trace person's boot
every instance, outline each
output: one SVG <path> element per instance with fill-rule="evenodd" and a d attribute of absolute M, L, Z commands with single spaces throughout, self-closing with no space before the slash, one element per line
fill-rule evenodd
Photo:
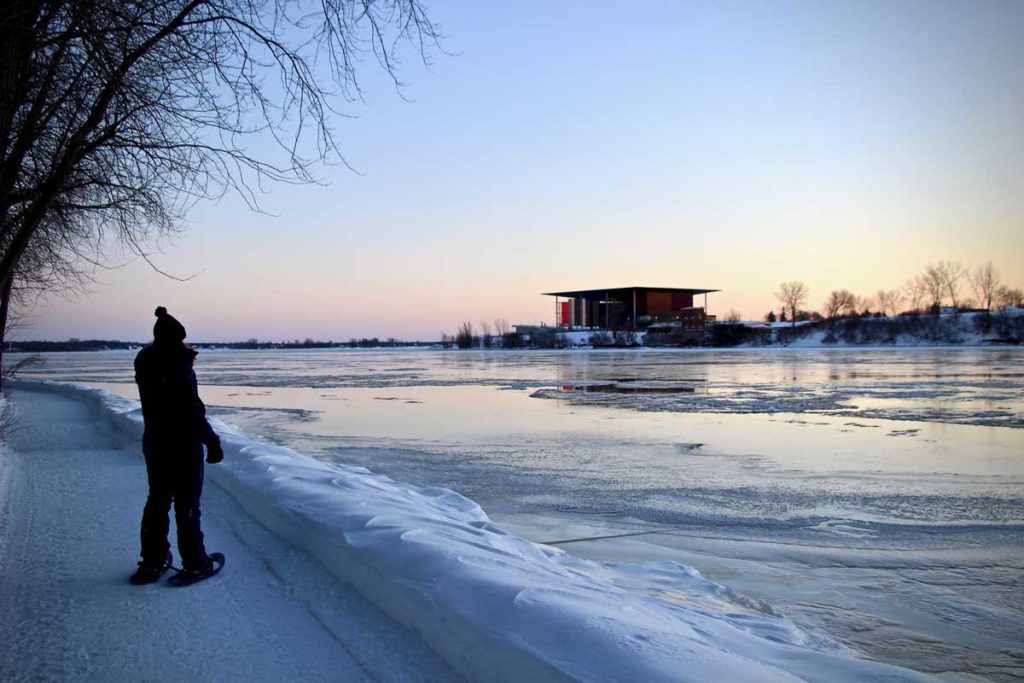
<path fill-rule="evenodd" d="M 216 552 L 208 555 L 205 559 L 199 566 L 184 568 L 168 579 L 169 584 L 176 586 L 188 586 L 208 578 L 218 573 L 223 567 L 225 563 L 225 556 L 221 553 Z"/>
<path fill-rule="evenodd" d="M 170 550 L 168 550 L 164 563 L 160 565 L 150 565 L 140 561 L 137 571 L 129 577 L 129 582 L 134 585 L 143 585 L 153 583 L 159 580 L 166 571 L 171 567 L 173 560 L 173 556 Z"/>

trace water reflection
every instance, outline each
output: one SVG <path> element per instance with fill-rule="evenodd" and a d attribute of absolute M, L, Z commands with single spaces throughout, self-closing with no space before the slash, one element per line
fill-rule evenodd
<path fill-rule="evenodd" d="M 566 392 L 621 394 L 663 394 L 696 393 L 696 387 L 679 385 L 673 386 L 648 386 L 636 384 L 629 384 L 620 381 L 612 384 L 574 385 L 564 385 L 558 388 Z"/>
<path fill-rule="evenodd" d="M 1024 350 L 1007 348 L 902 349 L 789 349 L 537 352 L 393 350 L 202 351 L 196 367 L 202 383 L 232 386 L 340 388 L 351 387 L 479 386 L 549 389 L 538 397 L 612 405 L 634 410 L 679 412 L 814 413 L 941 422 L 1024 427 Z M 32 369 L 26 376 L 88 382 L 131 383 L 131 351 L 84 354 L 47 354 L 45 367 Z M 693 387 L 695 391 L 619 391 L 625 387 Z M 966 402 L 984 400 L 986 408 L 976 412 Z M 603 392 L 582 387 L 615 385 Z M 876 399 L 890 400 L 884 407 L 872 402 Z M 581 387 L 579 391 L 564 391 L 562 387 Z"/>

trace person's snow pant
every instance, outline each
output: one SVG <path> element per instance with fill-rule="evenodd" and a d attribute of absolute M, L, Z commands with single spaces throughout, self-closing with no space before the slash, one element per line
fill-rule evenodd
<path fill-rule="evenodd" d="M 203 452 L 201 444 L 167 445 L 155 446 L 144 442 L 144 451 L 147 467 L 149 492 L 141 523 L 141 553 L 143 563 L 148 566 L 162 566 L 168 553 L 169 511 L 173 501 L 179 550 L 183 567 L 187 569 L 203 568 L 208 561 L 200 521 L 200 500 L 203 484 Z"/>

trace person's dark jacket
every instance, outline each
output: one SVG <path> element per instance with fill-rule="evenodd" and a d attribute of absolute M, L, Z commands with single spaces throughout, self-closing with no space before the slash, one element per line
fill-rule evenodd
<path fill-rule="evenodd" d="M 181 343 L 165 344 L 157 342 L 142 349 L 135 359 L 135 380 L 139 388 L 145 427 L 143 442 L 145 450 L 171 448 L 194 448 L 202 443 L 212 450 L 220 450 L 219 438 L 208 423 L 204 404 L 199 398 L 196 377 L 192 366 L 197 352 Z"/>

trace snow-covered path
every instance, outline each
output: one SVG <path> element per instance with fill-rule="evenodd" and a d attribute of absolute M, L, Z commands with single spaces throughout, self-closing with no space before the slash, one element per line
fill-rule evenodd
<path fill-rule="evenodd" d="M 161 584 L 133 588 L 126 582 L 137 560 L 138 519 L 146 496 L 145 468 L 138 445 L 99 416 L 94 406 L 59 394 L 20 390 L 12 394 L 20 419 L 0 462 L 0 681 L 41 680 L 109 681 L 458 680 L 458 676 L 413 633 L 399 625 L 321 568 L 317 562 L 252 519 L 235 501 L 208 478 L 202 500 L 208 549 L 223 551 L 229 560 L 223 573 L 209 582 L 180 590 Z"/>

